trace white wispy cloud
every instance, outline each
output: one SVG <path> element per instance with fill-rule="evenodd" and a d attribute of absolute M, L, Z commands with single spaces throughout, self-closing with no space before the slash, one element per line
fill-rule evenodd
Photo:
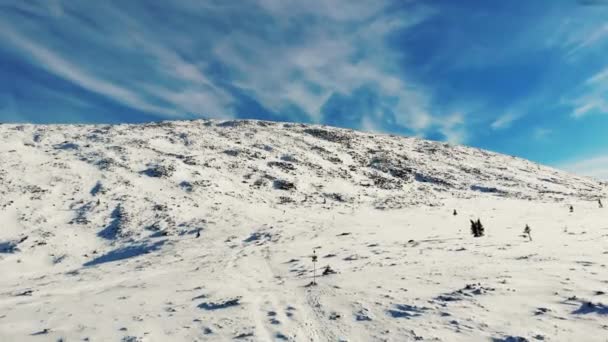
<path fill-rule="evenodd" d="M 548 138 L 553 132 L 553 130 L 548 128 L 540 127 L 538 127 L 533 130 L 533 136 L 535 140 L 543 141 L 544 140 L 548 139 Z"/>
<path fill-rule="evenodd" d="M 492 129 L 497 130 L 504 129 L 510 127 L 513 122 L 517 119 L 518 119 L 518 116 L 512 113 L 508 113 L 499 117 L 494 121 L 490 125 Z"/>
<path fill-rule="evenodd" d="M 600 82 L 603 82 L 608 81 L 608 67 L 604 69 L 603 69 L 587 79 L 584 83 L 588 85 L 591 84 L 596 84 Z"/>
<path fill-rule="evenodd" d="M 604 23 L 595 26 L 590 26 L 586 25 L 579 29 L 575 31 L 575 33 L 571 38 L 570 42 L 572 46 L 568 52 L 568 55 L 573 55 L 582 51 L 594 45 L 599 44 L 605 43 L 608 38 L 608 24 Z"/>
<path fill-rule="evenodd" d="M 575 96 L 574 94 L 562 102 L 564 102 L 572 107 L 571 117 L 578 119 L 591 114 L 608 114 L 608 99 L 605 97 L 608 92 L 608 68 L 596 72 L 576 88 Z"/>
<path fill-rule="evenodd" d="M 571 115 L 574 118 L 582 118 L 582 117 L 592 113 L 601 113 L 603 114 L 608 113 L 608 101 L 604 100 L 603 96 L 598 94 L 597 96 L 590 94 L 584 96 L 580 98 L 575 99 L 573 103 L 575 106 L 573 111 Z"/>
<path fill-rule="evenodd" d="M 404 81 L 404 75 L 396 76 L 398 57 L 385 43 L 386 35 L 396 29 L 405 29 L 429 16 L 428 12 L 422 11 L 403 18 L 388 18 L 384 15 L 370 20 L 388 6 L 389 1 L 364 1 L 355 3 L 341 0 L 332 2 L 320 1 L 301 2 L 269 1 L 261 2 L 263 9 L 270 12 L 273 18 L 279 18 L 275 23 L 277 31 L 287 32 L 298 31 L 298 39 L 294 42 L 288 39 L 280 44 L 246 32 L 234 32 L 216 44 L 214 50 L 215 57 L 239 72 L 235 84 L 251 92 L 266 107 L 278 112 L 287 106 L 294 104 L 303 109 L 312 121 L 318 122 L 322 119 L 321 106 L 334 93 L 350 94 L 356 89 L 366 85 L 377 87 L 383 96 L 398 99 L 392 103 L 383 103 L 393 109 L 399 125 L 417 130 L 428 129 L 430 112 L 427 95 Z M 304 25 L 289 18 L 309 18 L 311 25 Z"/>
<path fill-rule="evenodd" d="M 0 33 L 3 37 L 23 50 L 41 66 L 50 72 L 69 80 L 89 90 L 109 97 L 134 108 L 146 111 L 173 115 L 176 113 L 172 109 L 155 106 L 148 103 L 137 94 L 130 90 L 98 78 L 82 69 L 50 50 L 24 37 L 4 26 Z"/>
<path fill-rule="evenodd" d="M 249 115 L 243 112 L 251 102 L 274 118 L 327 122 L 328 109 L 340 107 L 340 99 L 364 107 L 354 115 L 344 114 L 351 127 L 404 132 L 422 136 L 441 135 L 451 142 L 466 142 L 477 125 L 499 130 L 511 128 L 515 121 L 531 113 L 531 106 L 518 98 L 514 104 L 500 110 L 505 114 L 492 120 L 487 113 L 497 113 L 495 105 L 472 89 L 463 100 L 456 89 L 450 90 L 454 69 L 460 77 L 512 61 L 542 50 L 576 51 L 576 55 L 606 42 L 606 23 L 595 16 L 589 20 L 576 16 L 565 18 L 555 14 L 564 8 L 550 6 L 548 15 L 530 22 L 526 29 L 516 29 L 506 42 L 494 43 L 484 34 L 469 36 L 477 21 L 463 23 L 456 31 L 441 27 L 449 36 L 440 44 L 429 44 L 429 50 L 438 52 L 418 63 L 420 52 L 426 53 L 427 45 L 416 41 L 411 50 L 407 43 L 418 33 L 429 33 L 428 20 L 446 18 L 461 10 L 471 10 L 481 18 L 488 8 L 448 7 L 447 13 L 435 3 L 385 0 L 309 0 L 246 0 L 238 2 L 181 0 L 158 5 L 124 1 L 111 5 L 105 2 L 36 1 L 17 2 L 12 5 L 31 15 L 8 17 L 0 31 L 0 37 L 9 41 L 7 49 L 53 74 L 90 91 L 137 110 L 172 118 L 195 114 L 225 118 Z M 567 99 L 575 117 L 608 110 L 608 105 L 602 96 L 608 71 L 604 70 L 588 78 L 579 93 Z M 445 86 L 420 75 L 433 75 L 434 70 L 446 71 Z M 537 109 L 554 93 L 529 95 L 538 98 Z M 352 100 L 365 92 L 373 93 L 368 102 Z M 443 86 L 447 89 L 447 100 L 436 95 Z M 500 23 L 510 24 L 512 17 L 499 15 Z"/>
<path fill-rule="evenodd" d="M 604 180 L 608 180 L 608 155 L 599 155 L 586 159 L 569 162 L 558 165 L 558 167 L 569 172 L 580 175 L 591 177 L 598 179 Z"/>
<path fill-rule="evenodd" d="M 418 83 L 403 62 L 407 49 L 392 45 L 388 39 L 392 34 L 405 32 L 437 14 L 436 9 L 424 3 L 407 3 L 407 10 L 397 10 L 393 0 L 334 1 L 262 0 L 238 2 L 182 0 L 160 6 L 149 6 L 134 2 L 126 2 L 111 6 L 106 3 L 82 3 L 54 0 L 17 3 L 20 11 L 32 14 L 32 18 L 11 18 L 5 23 L 9 30 L 1 30 L 0 37 L 9 38 L 15 51 L 49 72 L 90 91 L 137 110 L 172 118 L 195 114 L 225 118 L 234 117 L 241 94 L 245 94 L 278 118 L 304 117 L 313 122 L 327 121 L 324 105 L 334 94 L 349 99 L 363 89 L 374 92 L 374 100 L 365 106 L 366 113 L 358 112 L 359 128 L 400 130 L 419 135 L 439 132 L 452 142 L 464 142 L 467 137 L 465 115 L 458 114 L 459 121 L 451 113 L 467 113 L 467 108 L 436 107 L 432 85 Z M 160 14 L 165 20 L 162 25 L 157 22 Z M 233 88 L 242 92 L 236 95 Z M 302 112 L 293 114 L 295 108 Z"/>
<path fill-rule="evenodd" d="M 152 114 L 177 118 L 197 113 L 212 117 L 231 118 L 232 97 L 206 77 L 198 66 L 185 60 L 172 49 L 167 47 L 145 27 L 132 17 L 110 6 L 97 8 L 95 19 L 89 19 L 93 25 L 82 26 L 82 18 L 70 16 L 65 12 L 60 0 L 33 5 L 19 4 L 21 10 L 43 17 L 49 15 L 49 24 L 56 24 L 66 31 L 64 37 L 49 36 L 48 32 L 40 30 L 46 26 L 28 25 L 27 21 L 9 26 L 4 23 L 0 32 L 2 37 L 34 64 L 89 91 L 99 94 L 131 108 Z M 96 49 L 112 59 L 102 58 L 97 59 L 83 58 L 82 53 Z M 72 8 L 70 13 L 85 16 L 78 9 Z M 76 41 L 62 41 L 70 37 Z"/>
<path fill-rule="evenodd" d="M 452 113 L 438 121 L 437 124 L 439 126 L 439 130 L 445 137 L 447 141 L 453 144 L 461 144 L 466 142 L 467 137 L 467 133 L 464 128 L 465 120 L 465 116 L 461 113 Z"/>

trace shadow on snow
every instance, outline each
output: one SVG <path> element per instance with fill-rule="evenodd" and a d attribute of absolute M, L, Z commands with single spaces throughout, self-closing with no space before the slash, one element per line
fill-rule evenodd
<path fill-rule="evenodd" d="M 580 308 L 572 312 L 572 314 L 589 314 L 596 313 L 602 315 L 608 315 L 608 306 L 605 305 L 601 303 L 595 304 L 590 302 L 586 302 L 581 304 Z"/>
<path fill-rule="evenodd" d="M 90 266 L 132 258 L 159 250 L 163 246 L 167 240 L 163 240 L 152 243 L 145 242 L 123 247 L 116 249 L 94 259 L 83 264 L 84 267 Z"/>
<path fill-rule="evenodd" d="M 98 236 L 105 239 L 112 240 L 116 238 L 120 232 L 122 220 L 123 220 L 123 214 L 121 206 L 117 205 L 113 211 L 111 215 L 112 221 L 102 230 L 97 233 Z"/>

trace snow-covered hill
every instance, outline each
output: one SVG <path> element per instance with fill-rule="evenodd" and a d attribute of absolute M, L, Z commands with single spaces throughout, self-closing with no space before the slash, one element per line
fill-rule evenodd
<path fill-rule="evenodd" d="M 444 341 L 505 340 L 521 335 L 529 339 L 604 341 L 608 334 L 607 279 L 608 212 L 598 208 L 597 200 L 607 196 L 607 185 L 516 158 L 471 148 L 411 138 L 373 134 L 328 127 L 253 121 L 199 121 L 132 125 L 0 125 L 0 340 L 114 340 L 137 341 L 193 340 L 290 340 L 299 341 L 440 340 Z M 316 266 L 330 266 L 338 273 L 320 277 L 318 286 L 305 286 L 311 282 L 313 249 L 320 259 Z M 469 219 L 482 218 L 487 235 L 476 239 L 469 235 Z M 526 223 L 532 227 L 532 242 L 520 235 Z"/>

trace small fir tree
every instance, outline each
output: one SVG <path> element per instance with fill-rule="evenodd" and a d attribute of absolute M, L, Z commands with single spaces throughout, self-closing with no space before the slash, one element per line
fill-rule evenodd
<path fill-rule="evenodd" d="M 317 259 L 316 250 L 313 250 L 313 254 L 311 257 L 313 264 L 313 280 L 311 284 L 313 285 L 317 285 L 316 280 L 316 265 Z"/>
<path fill-rule="evenodd" d="M 528 237 L 530 241 L 532 241 L 531 234 L 531 228 L 526 224 L 524 231 L 524 235 Z"/>
<path fill-rule="evenodd" d="M 322 273 L 323 276 L 326 276 L 331 274 L 335 274 L 337 272 L 335 271 L 328 265 L 324 268 L 324 271 Z"/>
<path fill-rule="evenodd" d="M 485 229 L 482 224 L 479 218 L 477 221 L 470 220 L 471 222 L 471 232 L 474 237 L 480 237 L 484 236 L 484 233 Z"/>

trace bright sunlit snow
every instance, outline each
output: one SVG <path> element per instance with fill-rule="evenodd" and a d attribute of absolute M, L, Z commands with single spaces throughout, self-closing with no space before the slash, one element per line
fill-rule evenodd
<path fill-rule="evenodd" d="M 328 127 L 253 121 L 200 121 L 137 125 L 0 125 L 0 341 L 415 341 L 605 341 L 608 334 L 608 209 L 600 208 L 600 200 L 608 196 L 607 185 L 517 158 L 471 148 L 411 138 L 366 133 Z M 470 219 L 482 221 L 486 233 L 477 239 L 470 234 Z M 312 265 L 313 250 L 319 261 Z M 311 282 L 316 267 L 316 287 Z M 523 235 L 527 224 L 531 234 Z"/>

